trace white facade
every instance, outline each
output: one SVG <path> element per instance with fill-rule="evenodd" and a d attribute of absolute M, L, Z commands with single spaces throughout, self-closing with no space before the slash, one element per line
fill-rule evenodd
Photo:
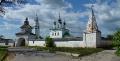
<path fill-rule="evenodd" d="M 96 47 L 94 48 L 99 47 L 100 47 L 101 41 L 100 43 L 101 39 L 101 35 L 98 31 L 98 33 L 83 33 L 83 40 L 86 47 Z"/>
<path fill-rule="evenodd" d="M 56 46 L 57 47 L 85 47 L 84 42 L 82 41 L 56 41 L 54 42 Z M 29 41 L 29 46 L 40 46 L 45 47 L 45 41 Z"/>
<path fill-rule="evenodd" d="M 29 45 L 27 46 L 40 46 L 45 47 L 45 41 L 29 41 Z"/>
<path fill-rule="evenodd" d="M 63 31 L 59 30 L 54 30 L 56 31 L 51 31 L 50 34 L 50 38 L 62 38 L 63 36 Z"/>
<path fill-rule="evenodd" d="M 0 46 L 14 46 L 14 41 L 12 42 L 0 42 Z"/>
<path fill-rule="evenodd" d="M 4 43 L 0 43 L 0 46 L 6 46 L 6 44 Z"/>
<path fill-rule="evenodd" d="M 80 41 L 82 40 L 78 41 L 61 41 L 63 40 L 59 41 L 54 41 L 54 42 L 57 48 L 58 47 L 84 47 L 82 48 L 87 47 L 93 48 L 102 47 L 106 47 L 111 45 L 113 43 L 111 41 L 105 40 L 101 40 L 98 42 L 97 43 L 94 39 L 93 41 L 90 37 L 91 40 L 90 41 L 88 37 L 88 40 L 84 41 L 86 40 Z M 41 41 L 29 41 L 28 47 L 29 46 L 38 46 L 45 47 L 45 41 L 43 40 Z M 89 36 L 90 36 L 90 35 L 89 34 Z M 98 43 L 100 44 L 97 44 Z"/>
<path fill-rule="evenodd" d="M 85 47 L 85 46 L 83 41 L 55 41 L 56 46 L 59 47 Z"/>

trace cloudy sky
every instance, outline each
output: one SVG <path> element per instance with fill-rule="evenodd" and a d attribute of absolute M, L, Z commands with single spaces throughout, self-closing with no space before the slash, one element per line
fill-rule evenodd
<path fill-rule="evenodd" d="M 26 4 L 22 4 L 12 5 L 5 6 L 6 13 L 5 15 L 0 17 L 0 33 L 1 35 L 5 35 L 6 38 L 15 38 L 15 33 L 20 32 L 21 29 L 19 28 L 23 23 L 26 17 L 30 18 L 29 19 L 30 25 L 34 27 L 34 21 L 36 12 L 39 18 L 40 26 L 40 32 L 41 36 L 45 36 L 49 35 L 50 30 L 48 29 L 52 28 L 53 24 L 53 21 L 57 21 L 59 13 L 60 11 L 61 15 L 61 18 L 67 22 L 67 27 L 70 31 L 70 33 L 74 36 L 82 36 L 82 33 L 85 31 L 87 22 L 89 17 L 91 13 L 90 8 L 91 4 L 94 4 L 94 9 L 96 17 L 96 20 L 98 24 L 99 30 L 101 30 L 103 36 L 105 36 L 109 34 L 111 34 L 118 29 L 119 29 L 120 25 L 120 0 L 26 0 L 27 2 Z M 34 33 L 34 30 L 33 31 Z"/>

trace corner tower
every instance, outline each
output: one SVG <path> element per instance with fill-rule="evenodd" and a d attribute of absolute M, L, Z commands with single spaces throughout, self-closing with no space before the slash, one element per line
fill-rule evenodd
<path fill-rule="evenodd" d="M 99 32 L 97 24 L 95 15 L 94 14 L 93 6 L 92 5 L 91 10 L 92 12 L 90 17 L 89 18 L 89 22 L 88 20 L 86 32 L 90 33 Z"/>
<path fill-rule="evenodd" d="M 93 6 L 91 6 L 91 10 L 92 12 L 89 18 L 89 20 L 87 24 L 87 28 L 85 32 L 83 34 L 83 40 L 86 48 L 87 47 L 92 47 L 97 48 L 95 47 L 100 47 L 101 36 L 101 32 L 98 28 L 95 15 L 94 14 Z"/>

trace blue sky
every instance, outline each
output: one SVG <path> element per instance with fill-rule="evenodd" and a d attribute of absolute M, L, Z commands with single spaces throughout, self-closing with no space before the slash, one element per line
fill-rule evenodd
<path fill-rule="evenodd" d="M 22 25 L 26 17 L 30 18 L 29 19 L 30 25 L 34 27 L 35 23 L 34 24 L 35 14 L 36 12 L 39 18 L 40 26 L 40 34 L 41 36 L 45 36 L 49 35 L 50 30 L 48 29 L 52 28 L 53 24 L 53 21 L 56 21 L 58 18 L 59 11 L 61 14 L 61 18 L 67 22 L 67 27 L 70 31 L 70 33 L 74 36 L 82 36 L 82 34 L 85 30 L 86 28 L 87 22 L 91 13 L 90 8 L 91 4 L 95 5 L 94 6 L 94 9 L 96 17 L 96 20 L 98 24 L 99 30 L 101 30 L 102 34 L 102 36 L 107 36 L 105 35 L 111 34 L 116 31 L 120 27 L 119 22 L 120 24 L 120 16 L 119 18 L 120 12 L 120 0 L 25 0 L 28 2 L 24 4 L 19 4 L 12 6 L 5 6 L 6 14 L 1 17 L 0 18 L 0 25 L 1 31 L 0 29 L 0 34 L 5 36 L 7 38 L 11 38 L 15 39 L 15 33 L 20 32 L 21 30 L 19 27 Z M 34 33 L 34 30 L 33 31 Z"/>

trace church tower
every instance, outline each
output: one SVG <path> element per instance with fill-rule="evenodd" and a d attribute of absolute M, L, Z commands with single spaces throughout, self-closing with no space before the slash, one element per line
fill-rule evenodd
<path fill-rule="evenodd" d="M 83 34 L 83 40 L 86 48 L 87 47 L 96 47 L 94 48 L 99 47 L 100 47 L 101 35 L 101 33 L 98 28 L 96 20 L 94 13 L 93 7 L 92 5 L 91 10 L 92 12 L 90 18 L 89 16 L 89 20 L 87 24 L 87 28 L 85 32 Z"/>
<path fill-rule="evenodd" d="M 40 28 L 39 24 L 40 26 L 39 22 L 38 17 L 36 14 L 35 23 L 35 31 L 36 39 L 40 39 L 41 38 L 40 33 Z"/>
<path fill-rule="evenodd" d="M 89 18 L 89 20 L 87 24 L 87 30 L 85 30 L 89 33 L 92 33 L 100 31 L 98 29 L 98 28 L 95 15 L 94 16 L 93 5 L 91 8 L 92 14 Z"/>
<path fill-rule="evenodd" d="M 49 30 L 51 30 L 50 33 L 50 38 L 64 38 L 68 36 L 70 36 L 69 31 L 70 30 L 66 29 L 66 22 L 64 20 L 63 22 L 60 16 L 60 13 L 59 16 L 58 21 L 54 21 L 54 25 L 52 29 Z"/>
<path fill-rule="evenodd" d="M 28 34 L 32 33 L 32 26 L 29 25 L 29 23 L 28 18 L 26 18 L 23 25 L 20 27 L 22 32 L 23 33 Z"/>
<path fill-rule="evenodd" d="M 33 39 L 35 35 L 35 34 L 32 33 L 32 28 L 33 30 L 32 26 L 30 26 L 28 19 L 29 18 L 26 18 L 23 25 L 19 28 L 21 28 L 21 31 L 17 33 L 16 34 L 16 43 L 15 43 L 17 47 L 24 46 L 28 46 L 29 44 L 29 40 Z"/>

